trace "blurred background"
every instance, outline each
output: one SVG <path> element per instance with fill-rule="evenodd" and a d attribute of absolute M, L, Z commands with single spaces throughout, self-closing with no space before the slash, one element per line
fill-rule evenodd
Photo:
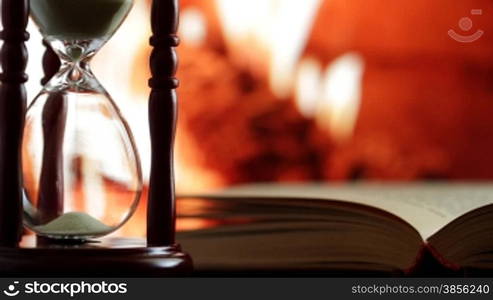
<path fill-rule="evenodd" d="M 238 184 L 256 182 L 353 181 L 357 180 L 400 181 L 429 180 L 487 180 L 493 177 L 493 0 L 412 0 L 181 0 L 180 55 L 179 122 L 176 146 L 177 189 L 179 193 L 202 192 Z M 139 147 L 145 178 L 149 169 L 149 143 L 147 121 L 149 35 L 149 0 L 136 0 L 131 14 L 117 34 L 94 59 L 94 72 L 113 97 L 130 123 Z M 30 24 L 31 31 L 28 93 L 31 100 L 40 89 L 42 46 L 34 24 Z"/>

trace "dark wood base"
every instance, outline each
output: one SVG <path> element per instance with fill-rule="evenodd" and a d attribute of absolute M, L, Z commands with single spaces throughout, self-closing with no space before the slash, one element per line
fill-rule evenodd
<path fill-rule="evenodd" d="M 24 239 L 19 248 L 0 247 L 0 276 L 31 277 L 144 277 L 183 276 L 188 275 L 192 270 L 192 260 L 187 254 L 183 253 L 178 245 L 167 247 L 146 247 L 144 239 L 134 239 L 116 238 L 104 239 L 82 244 L 62 244 L 33 238 Z"/>

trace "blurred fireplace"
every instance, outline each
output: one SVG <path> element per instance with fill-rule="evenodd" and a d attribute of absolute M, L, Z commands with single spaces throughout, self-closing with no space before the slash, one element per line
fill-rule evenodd
<path fill-rule="evenodd" d="M 364 179 L 389 180 L 450 179 L 491 179 L 493 141 L 489 126 L 493 106 L 492 81 L 492 41 L 487 35 L 493 28 L 493 22 L 485 16 L 471 16 L 471 9 L 492 10 L 493 3 L 484 0 L 464 1 L 452 5 L 445 0 L 435 1 L 392 2 L 379 0 L 288 1 L 277 0 L 265 1 L 186 1 L 184 15 L 191 9 L 200 12 L 206 28 L 203 43 L 182 45 L 182 113 L 183 151 L 196 153 L 183 156 L 217 175 L 217 183 L 226 185 L 241 182 L 291 180 L 341 180 Z M 469 16 L 473 22 L 472 32 L 480 29 L 486 32 L 485 37 L 472 44 L 460 44 L 446 35 L 450 28 L 460 32 L 458 21 Z M 275 107 L 271 122 L 267 121 L 271 134 L 264 140 L 255 135 L 255 122 L 266 115 L 269 106 Z M 274 138 L 279 143 L 272 148 Z M 295 149 L 299 154 L 288 154 Z"/>

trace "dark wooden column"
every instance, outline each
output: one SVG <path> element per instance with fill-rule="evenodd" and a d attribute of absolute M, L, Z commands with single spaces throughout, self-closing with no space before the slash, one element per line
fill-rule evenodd
<path fill-rule="evenodd" d="M 0 51 L 0 62 L 4 71 L 0 76 L 0 201 L 0 246 L 16 246 L 20 238 L 22 229 L 22 177 L 20 149 L 22 138 L 26 105 L 26 92 L 23 84 L 28 80 L 25 71 L 27 60 L 27 50 L 24 43 L 29 37 L 25 29 L 27 24 L 29 8 L 27 0 L 1 0 L 3 30 L 0 36 L 5 41 Z"/>
<path fill-rule="evenodd" d="M 151 167 L 147 219 L 147 241 L 150 246 L 169 246 L 174 244 L 175 226 L 175 203 L 173 157 L 174 140 L 177 114 L 177 99 L 175 90 L 179 84 L 175 76 L 177 65 L 177 58 L 174 48 L 178 45 L 179 41 L 176 35 L 178 24 L 178 15 L 179 5 L 177 0 L 153 0 L 151 8 L 151 26 L 153 35 L 150 40 L 150 44 L 154 47 L 151 54 L 150 63 L 152 77 L 149 81 L 149 85 L 152 89 L 149 101 L 149 117 L 151 141 Z"/>
<path fill-rule="evenodd" d="M 43 122 L 43 137 L 44 143 L 42 165 L 40 177 L 37 207 L 39 211 L 39 217 L 42 222 L 46 223 L 54 219 L 63 213 L 63 195 L 64 191 L 63 164 L 63 142 L 67 117 L 67 100 L 60 92 L 52 92 L 48 97 L 42 113 Z M 41 80 L 41 84 L 44 85 L 59 71 L 61 63 L 60 60 L 47 41 L 43 40 L 43 44 L 46 48 L 42 61 L 43 65 L 44 76 Z"/>

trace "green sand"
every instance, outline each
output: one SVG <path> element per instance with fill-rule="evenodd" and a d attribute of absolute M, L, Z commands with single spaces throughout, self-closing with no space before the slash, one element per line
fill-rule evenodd
<path fill-rule="evenodd" d="M 38 232 L 46 235 L 59 236 L 96 236 L 105 234 L 113 230 L 113 228 L 104 224 L 86 213 L 76 212 L 70 212 L 59 217 L 44 225 L 36 226 L 33 228 Z"/>
<path fill-rule="evenodd" d="M 132 7 L 132 0 L 30 0 L 31 14 L 35 22 L 45 36 L 63 40 L 85 40 L 103 38 L 109 38 L 117 29 Z"/>

